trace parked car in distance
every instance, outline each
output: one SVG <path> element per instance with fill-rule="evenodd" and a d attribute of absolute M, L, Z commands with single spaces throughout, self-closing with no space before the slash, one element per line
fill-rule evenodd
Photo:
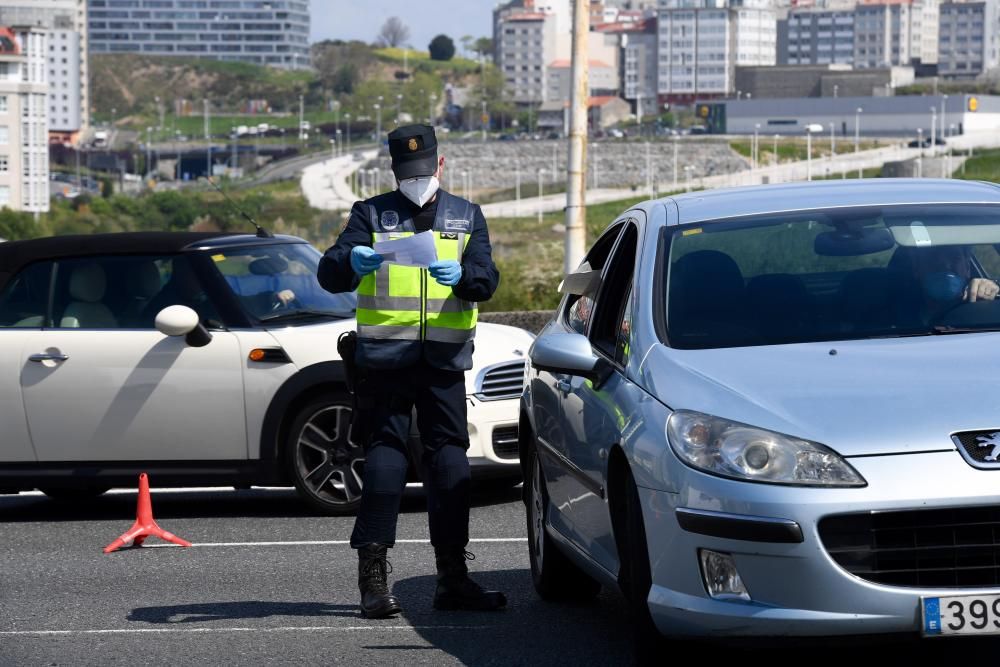
<path fill-rule="evenodd" d="M 0 420 L 6 432 L 0 442 L 0 494 L 38 488 L 53 496 L 94 496 L 114 486 L 134 487 L 139 472 L 148 472 L 154 486 L 295 486 L 304 500 L 323 513 L 352 513 L 360 503 L 364 452 L 348 438 L 352 402 L 345 386 L 343 363 L 337 352 L 337 336 L 354 328 L 355 294 L 331 294 L 321 288 L 315 275 L 321 253 L 299 237 L 211 233 L 130 233 L 53 237 L 0 245 Z M 533 336 L 520 329 L 481 322 L 478 327 L 473 369 L 467 373 L 470 459 L 476 481 L 514 485 L 520 480 L 516 430 L 525 356 Z"/>
<path fill-rule="evenodd" d="M 594 243 L 580 267 L 564 279 L 557 314 L 532 344 L 519 429 L 531 569 L 535 588 L 544 599 L 593 597 L 602 586 L 619 586 L 627 599 L 643 655 L 655 655 L 662 636 L 1000 635 L 1000 414 L 995 407 L 995 368 L 1000 361 L 1000 186 L 986 183 L 927 179 L 870 179 L 713 190 L 648 201 L 623 212 Z"/>

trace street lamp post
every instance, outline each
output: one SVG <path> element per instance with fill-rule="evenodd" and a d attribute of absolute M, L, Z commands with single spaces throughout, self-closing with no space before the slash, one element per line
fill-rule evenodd
<path fill-rule="evenodd" d="M 676 135 L 673 140 L 673 185 L 675 190 L 678 185 L 678 181 L 679 177 L 678 172 L 678 140 Z"/>
<path fill-rule="evenodd" d="M 398 126 L 401 121 L 401 103 L 403 98 L 402 94 L 397 94 L 396 99 L 397 97 L 397 106 L 396 125 Z"/>
<path fill-rule="evenodd" d="M 650 142 L 646 141 L 645 144 L 646 168 L 646 173 L 647 189 L 649 192 L 650 197 L 653 197 L 653 182 L 651 164 L 651 147 Z"/>
<path fill-rule="evenodd" d="M 834 83 L 833 92 L 833 97 L 837 99 L 838 95 L 839 85 L 835 84 Z"/>
<path fill-rule="evenodd" d="M 760 125 L 761 124 L 757 123 L 754 129 L 752 151 L 752 159 L 751 161 L 752 165 L 752 169 L 756 169 L 759 165 L 758 136 Z"/>
<path fill-rule="evenodd" d="M 836 155 L 835 140 L 834 125 L 832 122 L 828 124 L 830 132 L 830 142 L 831 158 Z"/>
<path fill-rule="evenodd" d="M 377 125 L 375 139 L 377 146 L 378 153 L 381 148 L 381 143 L 380 139 L 381 135 L 381 122 L 382 118 L 381 111 L 381 106 L 379 103 L 375 103 L 373 107 L 376 112 L 377 116 Z"/>
<path fill-rule="evenodd" d="M 862 170 L 859 155 L 859 146 L 860 124 L 860 116 L 863 110 L 860 106 L 856 109 L 855 128 L 855 156 L 858 161 L 858 179 L 862 178 Z"/>
<path fill-rule="evenodd" d="M 486 102 L 485 100 L 481 100 L 481 125 L 482 141 L 485 142 L 486 141 L 487 127 Z"/>
<path fill-rule="evenodd" d="M 515 211 L 520 212 L 521 187 L 521 183 L 520 162 L 519 159 L 515 167 L 515 192 L 516 204 Z"/>
<path fill-rule="evenodd" d="M 338 156 L 343 154 L 343 147 L 342 132 L 340 128 L 335 129 L 335 135 L 337 151 Z"/>
<path fill-rule="evenodd" d="M 538 212 L 537 210 L 539 224 L 541 224 L 543 220 L 543 174 L 547 171 L 543 168 L 538 170 Z"/>
<path fill-rule="evenodd" d="M 686 191 L 690 193 L 691 187 L 691 172 L 692 168 L 690 165 L 686 165 L 683 169 L 685 173 L 685 177 Z"/>
<path fill-rule="evenodd" d="M 946 129 L 949 127 L 946 123 L 946 111 L 945 104 L 948 98 L 948 94 L 944 94 L 941 101 L 940 108 L 940 131 L 942 137 L 946 136 Z"/>
<path fill-rule="evenodd" d="M 330 139 L 329 141 L 331 148 L 331 159 L 335 159 L 337 156 L 336 147 L 337 149 L 337 144 L 336 139 Z"/>
<path fill-rule="evenodd" d="M 428 99 L 429 103 L 428 125 L 434 125 L 434 106 L 437 99 L 437 95 L 435 93 L 431 93 Z"/>
<path fill-rule="evenodd" d="M 151 171 L 151 137 L 152 127 L 146 127 L 146 156 L 145 173 L 145 177 L 148 178 Z"/>
<path fill-rule="evenodd" d="M 779 135 L 775 134 L 773 137 L 773 159 L 775 166 L 779 163 L 777 146 Z"/>
<path fill-rule="evenodd" d="M 936 107 L 932 106 L 930 107 L 931 115 L 930 140 L 931 154 L 933 156 L 936 151 L 936 140 L 937 112 Z"/>
<path fill-rule="evenodd" d="M 917 128 L 919 153 L 917 159 L 917 178 L 922 178 L 922 162 L 923 150 L 922 135 L 923 131 L 922 128 Z"/>
<path fill-rule="evenodd" d="M 346 129 L 346 142 L 347 152 L 350 153 L 351 135 L 351 131 L 350 127 L 351 115 L 350 113 L 345 113 Z"/>

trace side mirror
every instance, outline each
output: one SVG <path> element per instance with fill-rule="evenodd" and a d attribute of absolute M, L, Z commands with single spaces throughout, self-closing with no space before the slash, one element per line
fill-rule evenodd
<path fill-rule="evenodd" d="M 192 309 L 186 306 L 174 305 L 165 308 L 158 313 L 155 319 L 155 327 L 164 335 L 173 337 L 184 336 L 187 344 L 193 347 L 202 347 L 208 344 L 212 339 L 211 335 L 200 322 L 198 314 Z"/>
<path fill-rule="evenodd" d="M 556 333 L 541 336 L 535 339 L 529 352 L 529 356 L 534 367 L 540 370 L 584 377 L 592 381 L 595 387 L 599 387 L 611 375 L 612 367 L 608 362 L 593 353 L 589 340 L 583 335 L 576 333 Z"/>

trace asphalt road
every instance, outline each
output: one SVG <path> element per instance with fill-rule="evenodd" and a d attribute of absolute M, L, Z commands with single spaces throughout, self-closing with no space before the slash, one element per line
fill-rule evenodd
<path fill-rule="evenodd" d="M 313 516 L 288 490 L 153 492 L 154 513 L 161 526 L 196 544 L 193 548 L 147 547 L 103 555 L 102 548 L 130 526 L 134 513 L 135 493 L 114 493 L 87 503 L 59 504 L 37 495 L 0 496 L 0 665 L 322 664 L 621 665 L 632 661 L 624 603 L 616 591 L 604 590 L 596 602 L 579 605 L 558 605 L 542 602 L 533 591 L 528 570 L 523 513 L 518 490 L 476 496 L 471 525 L 474 576 L 484 584 L 508 592 L 509 609 L 496 613 L 435 612 L 431 607 L 434 569 L 420 489 L 408 490 L 399 528 L 400 543 L 391 553 L 391 587 L 404 603 L 404 614 L 392 620 L 363 620 L 357 613 L 356 556 L 346 543 L 353 519 Z M 816 655 L 854 660 L 879 654 L 896 659 L 953 659 L 962 653 L 989 651 L 995 660 L 997 645 L 991 642 L 944 641 L 898 644 L 820 640 L 818 645 L 781 642 L 748 645 L 676 644 L 671 654 L 771 660 L 777 655 L 795 659 Z"/>

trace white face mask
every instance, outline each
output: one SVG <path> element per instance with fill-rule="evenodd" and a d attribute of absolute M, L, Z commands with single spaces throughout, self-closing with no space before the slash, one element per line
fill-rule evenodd
<path fill-rule="evenodd" d="M 418 177 L 404 180 L 399 182 L 399 190 L 405 197 L 418 206 L 422 208 L 436 193 L 440 186 L 439 182 L 436 176 L 431 176 L 427 177 Z"/>

